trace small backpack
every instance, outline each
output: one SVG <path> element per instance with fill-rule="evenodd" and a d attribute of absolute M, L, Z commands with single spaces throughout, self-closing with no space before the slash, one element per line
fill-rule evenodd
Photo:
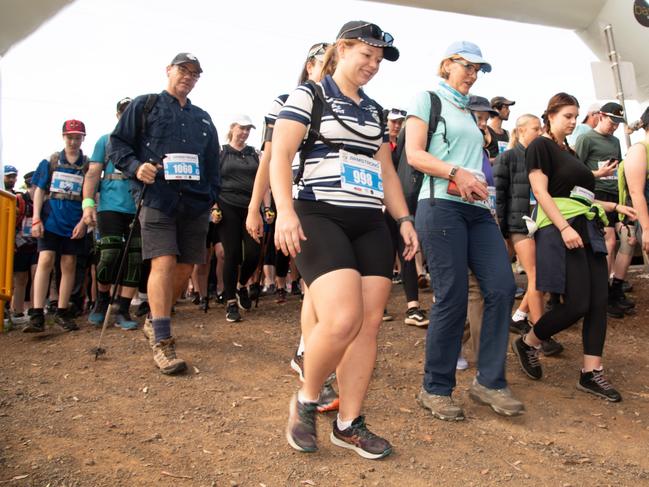
<path fill-rule="evenodd" d="M 630 201 L 630 197 L 624 172 L 624 160 L 619 163 L 618 168 L 618 195 L 619 193 L 618 203 L 621 205 L 627 205 Z M 649 142 L 641 142 L 645 147 L 646 151 L 647 165 L 647 180 L 649 185 Z M 624 215 L 620 215 L 621 220 L 622 219 L 627 217 Z"/>
<path fill-rule="evenodd" d="M 405 150 L 405 124 L 399 134 L 393 159 L 398 162 L 397 167 L 397 171 L 402 187 L 405 199 L 409 209 L 413 214 L 417 204 L 418 196 L 423 182 L 424 174 L 416 169 L 408 163 Z M 428 124 L 427 138 L 425 150 L 428 150 L 433 136 L 440 121 L 445 122 L 441 114 L 441 101 L 438 95 L 432 91 L 428 91 L 431 107 Z M 434 194 L 433 185 L 434 187 L 433 177 L 429 178 L 430 184 L 430 196 L 432 200 Z"/>

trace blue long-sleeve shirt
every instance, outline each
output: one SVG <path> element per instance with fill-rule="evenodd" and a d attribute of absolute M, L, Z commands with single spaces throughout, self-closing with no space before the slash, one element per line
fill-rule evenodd
<path fill-rule="evenodd" d="M 134 177 L 138 168 L 143 162 L 152 161 L 160 165 L 166 154 L 177 153 L 195 154 L 199 158 L 200 180 L 165 180 L 163 171 L 159 170 L 154 182 L 147 191 L 143 202 L 144 206 L 154 208 L 170 215 L 174 214 L 181 203 L 185 212 L 191 213 L 204 211 L 210 208 L 217 200 L 220 183 L 219 172 L 219 153 L 220 147 L 217 132 L 208 113 L 188 101 L 182 108 L 177 99 L 164 90 L 159 95 L 146 120 L 146 131 L 142 133 L 142 116 L 148 95 L 143 95 L 134 99 L 123 114 L 110 137 L 109 156 L 117 168 L 133 180 L 134 189 L 137 198 L 144 185 Z"/>

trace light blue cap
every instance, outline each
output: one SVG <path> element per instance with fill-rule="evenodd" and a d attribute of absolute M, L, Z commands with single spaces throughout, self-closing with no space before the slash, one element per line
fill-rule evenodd
<path fill-rule="evenodd" d="M 456 41 L 447 48 L 443 59 L 446 59 L 455 56 L 460 56 L 471 63 L 477 64 L 481 64 L 481 71 L 487 73 L 491 71 L 492 69 L 491 65 L 482 57 L 482 53 L 479 47 L 474 43 L 467 41 Z"/>

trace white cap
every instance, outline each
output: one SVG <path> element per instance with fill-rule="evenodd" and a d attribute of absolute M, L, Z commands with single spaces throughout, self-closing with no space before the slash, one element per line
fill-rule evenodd
<path fill-rule="evenodd" d="M 247 126 L 251 126 L 253 129 L 257 129 L 256 128 L 251 119 L 249 116 L 242 114 L 238 114 L 232 118 L 231 124 L 236 124 L 243 127 Z"/>

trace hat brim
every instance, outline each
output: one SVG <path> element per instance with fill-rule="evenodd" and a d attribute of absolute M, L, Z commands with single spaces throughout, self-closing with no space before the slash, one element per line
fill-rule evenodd
<path fill-rule="evenodd" d="M 602 114 L 608 117 L 615 123 L 621 124 L 622 123 L 626 123 L 626 120 L 622 117 L 614 114 L 602 112 Z"/>
<path fill-rule="evenodd" d="M 387 116 L 387 120 L 402 120 L 406 118 L 406 116 L 404 115 L 391 113 Z"/>
<path fill-rule="evenodd" d="M 487 73 L 492 72 L 492 65 L 482 58 L 482 57 L 466 53 L 458 53 L 454 55 L 460 56 L 471 63 L 476 64 L 480 64 L 481 66 L 480 71 Z"/>
<path fill-rule="evenodd" d="M 397 61 L 400 55 L 399 50 L 395 47 L 384 41 L 378 39 L 370 38 L 356 38 L 368 45 L 375 47 L 383 48 L 383 55 L 384 59 L 392 62 Z"/>
<path fill-rule="evenodd" d="M 474 112 L 485 112 L 490 114 L 491 115 L 498 115 L 498 111 L 494 110 L 492 107 L 483 105 L 479 105 L 473 106 L 470 104 L 468 104 L 467 107 L 470 110 Z"/>
<path fill-rule="evenodd" d="M 64 131 L 62 135 L 75 134 L 86 135 L 86 133 L 81 131 L 66 131 L 65 133 Z"/>

